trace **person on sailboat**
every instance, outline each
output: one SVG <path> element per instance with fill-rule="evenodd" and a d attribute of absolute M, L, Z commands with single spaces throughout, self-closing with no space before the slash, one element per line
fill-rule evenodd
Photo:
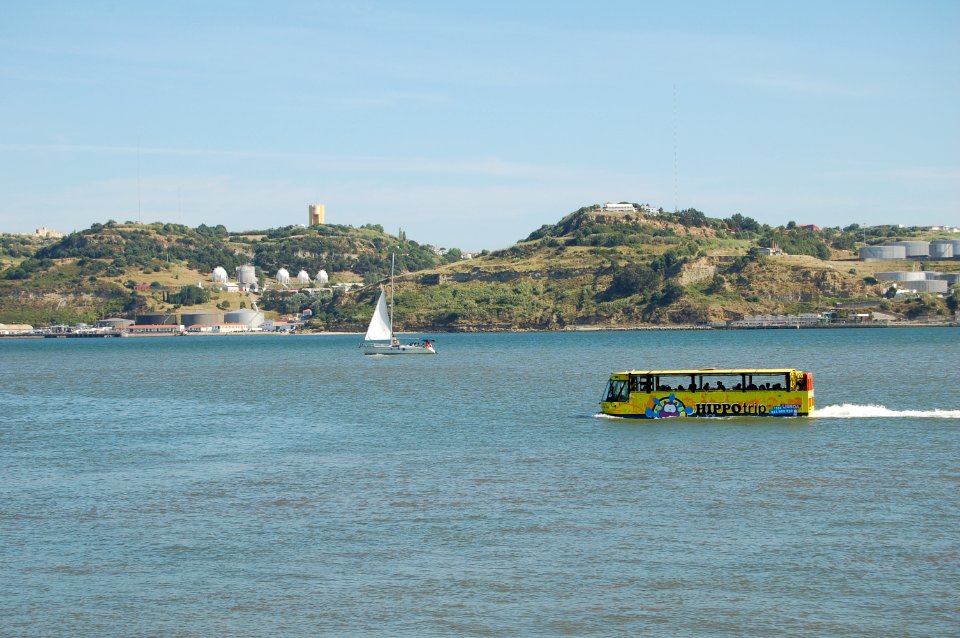
<path fill-rule="evenodd" d="M 397 346 L 401 345 L 399 340 L 396 336 L 392 336 L 391 341 L 391 345 L 393 346 Z"/>

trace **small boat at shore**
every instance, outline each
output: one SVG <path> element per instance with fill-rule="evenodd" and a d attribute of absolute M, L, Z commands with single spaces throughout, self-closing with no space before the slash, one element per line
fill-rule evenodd
<path fill-rule="evenodd" d="M 813 374 L 793 369 L 720 369 L 706 368 L 686 370 L 635 370 L 611 373 L 600 402 L 602 414 L 628 418 L 655 419 L 686 417 L 738 417 L 811 416 L 815 407 Z"/>

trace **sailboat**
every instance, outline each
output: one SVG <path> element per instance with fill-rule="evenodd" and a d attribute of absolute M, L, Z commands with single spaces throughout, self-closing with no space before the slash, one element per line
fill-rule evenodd
<path fill-rule="evenodd" d="M 391 297 L 389 308 L 386 298 L 386 291 L 381 287 L 375 311 L 372 317 L 363 341 L 360 345 L 364 354 L 400 355 L 405 354 L 436 354 L 436 350 L 428 338 L 420 341 L 402 342 L 394 334 L 392 315 L 394 287 L 393 281 L 394 277 L 395 253 L 391 261 L 391 275 L 390 279 Z"/>

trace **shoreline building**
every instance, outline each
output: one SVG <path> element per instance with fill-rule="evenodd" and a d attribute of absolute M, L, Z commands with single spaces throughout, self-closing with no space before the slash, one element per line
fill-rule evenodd
<path fill-rule="evenodd" d="M 308 224 L 309 226 L 325 224 L 325 204 L 312 204 L 308 206 L 308 218 L 309 216 Z"/>

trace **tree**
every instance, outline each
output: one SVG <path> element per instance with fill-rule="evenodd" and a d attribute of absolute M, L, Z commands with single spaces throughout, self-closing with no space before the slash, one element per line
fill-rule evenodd
<path fill-rule="evenodd" d="M 714 276 L 710 284 L 705 291 L 709 294 L 720 294 L 726 290 L 726 279 L 721 274 L 717 273 Z"/>
<path fill-rule="evenodd" d="M 729 218 L 724 220 L 727 225 L 733 232 L 742 231 L 755 233 L 760 232 L 761 228 L 760 224 L 755 220 L 749 217 L 744 216 L 739 213 L 736 213 Z"/>
<path fill-rule="evenodd" d="M 611 283 L 607 290 L 607 295 L 613 298 L 622 297 L 648 292 L 656 288 L 660 282 L 660 275 L 646 264 L 634 263 L 625 266 L 615 274 Z"/>
<path fill-rule="evenodd" d="M 676 283 L 671 281 L 666 284 L 659 297 L 659 301 L 661 305 L 669 305 L 680 299 L 685 293 L 685 291 L 683 287 Z"/>

